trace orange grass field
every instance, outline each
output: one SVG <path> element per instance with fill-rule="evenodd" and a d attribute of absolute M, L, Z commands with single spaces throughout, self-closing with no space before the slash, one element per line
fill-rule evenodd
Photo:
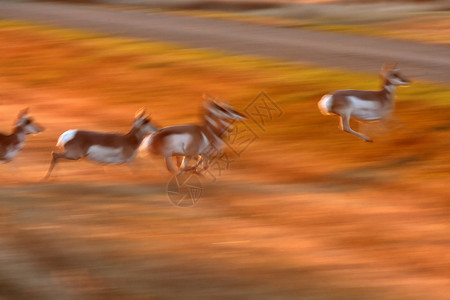
<path fill-rule="evenodd" d="M 0 21 L 0 131 L 9 132 L 19 110 L 26 107 L 46 131 L 28 139 L 24 149 L 14 163 L 0 165 L 0 299 L 348 299 L 362 300 L 369 299 L 450 299 L 450 199 L 448 189 L 450 170 L 450 87 L 414 81 L 411 87 L 398 89 L 395 121 L 360 126 L 360 130 L 374 139 L 374 143 L 365 143 L 337 129 L 338 118 L 322 116 L 315 105 L 323 94 L 341 88 L 376 89 L 379 85 L 377 76 L 321 69 L 256 58 L 232 56 L 212 51 L 191 50 L 165 44 L 114 38 L 102 35 Z M 239 157 L 228 151 L 233 160 L 228 170 L 217 176 L 217 182 L 202 178 L 203 192 L 200 201 L 189 209 L 171 205 L 165 192 L 170 177 L 159 157 L 138 158 L 131 166 L 103 166 L 85 162 L 60 162 L 50 182 L 41 182 L 59 135 L 69 129 L 128 132 L 137 109 L 145 106 L 157 124 L 164 126 L 198 122 L 203 92 L 226 99 L 241 112 L 261 91 L 265 91 L 284 113 L 266 123 L 263 130 L 251 122 L 246 122 L 257 137 Z"/>

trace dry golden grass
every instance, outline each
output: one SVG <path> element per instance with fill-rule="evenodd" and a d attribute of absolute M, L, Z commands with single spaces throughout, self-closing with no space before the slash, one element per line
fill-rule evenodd
<path fill-rule="evenodd" d="M 449 87 L 422 83 L 398 91 L 397 118 L 404 123 L 403 127 L 368 125 L 363 129 L 376 141 L 371 145 L 337 130 L 337 118 L 321 116 L 315 105 L 323 93 L 342 88 L 377 88 L 376 76 L 317 69 L 246 57 L 233 57 L 215 52 L 189 50 L 164 44 L 148 43 L 65 30 L 57 30 L 15 23 L 0 22 L 0 96 L 3 117 L 0 121 L 2 132 L 8 131 L 18 110 L 28 105 L 38 122 L 48 128 L 44 133 L 30 137 L 15 165 L 1 165 L 0 274 L 0 295 L 8 298 L 81 299 L 324 299 L 449 299 L 448 288 L 450 281 L 448 184 L 450 167 Z M 122 166 L 106 168 L 84 162 L 60 163 L 52 183 L 37 183 L 44 174 L 56 140 L 63 131 L 74 128 L 124 132 L 129 129 L 135 110 L 145 105 L 156 122 L 163 126 L 196 122 L 203 92 L 229 99 L 241 111 L 262 89 L 283 109 L 284 115 L 266 124 L 265 132 L 250 124 L 259 137 L 215 183 L 204 180 L 203 198 L 191 209 L 176 208 L 168 203 L 165 186 L 170 177 L 158 158 L 138 160 L 134 174 Z"/>

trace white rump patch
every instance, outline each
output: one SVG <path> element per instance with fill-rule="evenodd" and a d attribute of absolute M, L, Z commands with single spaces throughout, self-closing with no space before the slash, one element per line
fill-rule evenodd
<path fill-rule="evenodd" d="M 333 96 L 328 94 L 326 95 L 324 95 L 318 103 L 319 110 L 320 110 L 322 114 L 326 115 L 333 114 L 330 112 L 332 103 Z"/>
<path fill-rule="evenodd" d="M 73 139 L 78 130 L 69 130 L 65 132 L 59 137 L 59 138 L 56 145 L 58 147 L 64 147 L 66 143 Z"/>
<path fill-rule="evenodd" d="M 122 163 L 127 162 L 123 155 L 122 148 L 117 148 L 107 147 L 96 145 L 94 145 L 90 147 L 89 148 L 86 156 L 91 160 L 96 162 L 108 164 L 118 164 Z"/>

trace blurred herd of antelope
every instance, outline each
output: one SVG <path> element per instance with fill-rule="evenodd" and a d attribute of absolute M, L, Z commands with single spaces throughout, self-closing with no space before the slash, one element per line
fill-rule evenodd
<path fill-rule="evenodd" d="M 237 111 L 231 106 L 205 95 L 203 103 L 203 123 L 197 124 L 180 125 L 161 128 L 157 127 L 144 109 L 137 111 L 131 128 L 128 133 L 123 134 L 70 129 L 61 134 L 55 146 L 63 151 L 52 152 L 50 165 L 44 179 L 49 179 L 54 168 L 61 159 L 76 160 L 83 158 L 99 163 L 111 165 L 129 163 L 133 161 L 139 151 L 153 153 L 164 157 L 169 171 L 176 174 L 188 171 L 193 171 L 199 173 L 199 168 L 204 170 L 208 168 L 210 160 L 216 155 L 221 154 L 226 144 L 224 140 L 232 128 L 232 122 L 246 120 L 245 116 Z M 12 135 L 0 134 L 0 163 L 8 163 L 15 158 L 24 146 L 26 135 L 42 132 L 42 127 L 38 126 L 29 115 L 28 109 L 19 113 Z M 189 167 L 189 161 L 193 158 L 197 159 L 195 165 Z M 173 158 L 176 158 L 177 164 L 173 164 Z"/>
<path fill-rule="evenodd" d="M 152 153 L 164 157 L 168 171 L 175 174 L 191 171 L 198 172 L 207 169 L 212 158 L 222 153 L 226 145 L 225 140 L 231 129 L 234 122 L 246 120 L 245 116 L 237 111 L 232 106 L 204 95 L 202 123 L 196 124 L 179 125 L 160 128 L 153 123 L 151 118 L 143 108 L 137 112 L 131 129 L 126 134 L 100 132 L 71 129 L 62 133 L 57 142 L 56 146 L 63 151 L 51 153 L 51 162 L 47 173 L 43 179 L 48 179 L 57 163 L 60 159 L 75 160 L 86 158 L 92 161 L 108 165 L 130 163 L 134 159 L 138 152 Z M 403 76 L 395 65 L 384 64 L 381 70 L 382 84 L 381 90 L 375 91 L 351 90 L 340 90 L 323 96 L 317 105 L 323 114 L 328 115 L 333 114 L 339 116 L 341 129 L 358 137 L 367 142 L 373 142 L 370 138 L 352 129 L 349 122 L 351 118 L 360 121 L 373 121 L 387 118 L 393 112 L 396 87 L 409 85 L 410 81 Z M 41 126 L 37 125 L 27 109 L 20 112 L 11 134 L 5 135 L 0 133 L 0 163 L 8 163 L 16 157 L 24 146 L 27 135 L 40 133 L 44 130 Z M 192 159 L 196 159 L 195 164 L 188 165 Z M 172 162 L 175 157 L 176 163 Z"/>

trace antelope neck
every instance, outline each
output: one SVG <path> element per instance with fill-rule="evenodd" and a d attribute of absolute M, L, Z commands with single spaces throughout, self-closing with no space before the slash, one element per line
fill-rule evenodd
<path fill-rule="evenodd" d="M 131 142 L 136 144 L 139 145 L 145 137 L 145 135 L 140 129 L 140 128 L 133 127 L 130 131 L 130 132 L 126 134 L 126 136 Z"/>
<path fill-rule="evenodd" d="M 204 115 L 205 123 L 205 127 L 207 128 L 216 135 L 216 136 L 221 137 L 223 136 L 227 129 L 227 128 L 230 124 L 226 122 L 227 121 L 221 118 L 212 116 L 210 114 L 206 114 Z"/>
<path fill-rule="evenodd" d="M 15 135 L 18 139 L 22 141 L 25 140 L 26 134 L 24 131 L 23 127 L 21 126 L 16 126 L 13 131 L 13 134 L 11 135 Z"/>
<path fill-rule="evenodd" d="M 221 124 L 221 120 L 213 121 L 212 119 L 205 115 L 205 119 L 206 121 L 203 127 L 204 129 L 203 131 L 210 143 L 214 148 L 220 148 L 223 142 L 222 140 L 222 136 L 223 136 L 226 130 L 225 126 Z M 214 126 L 213 123 L 217 125 L 219 126 Z"/>
<path fill-rule="evenodd" d="M 384 82 L 383 86 L 382 91 L 385 95 L 387 99 L 392 99 L 395 94 L 396 88 L 396 86 L 392 84 L 389 80 L 386 79 Z"/>

